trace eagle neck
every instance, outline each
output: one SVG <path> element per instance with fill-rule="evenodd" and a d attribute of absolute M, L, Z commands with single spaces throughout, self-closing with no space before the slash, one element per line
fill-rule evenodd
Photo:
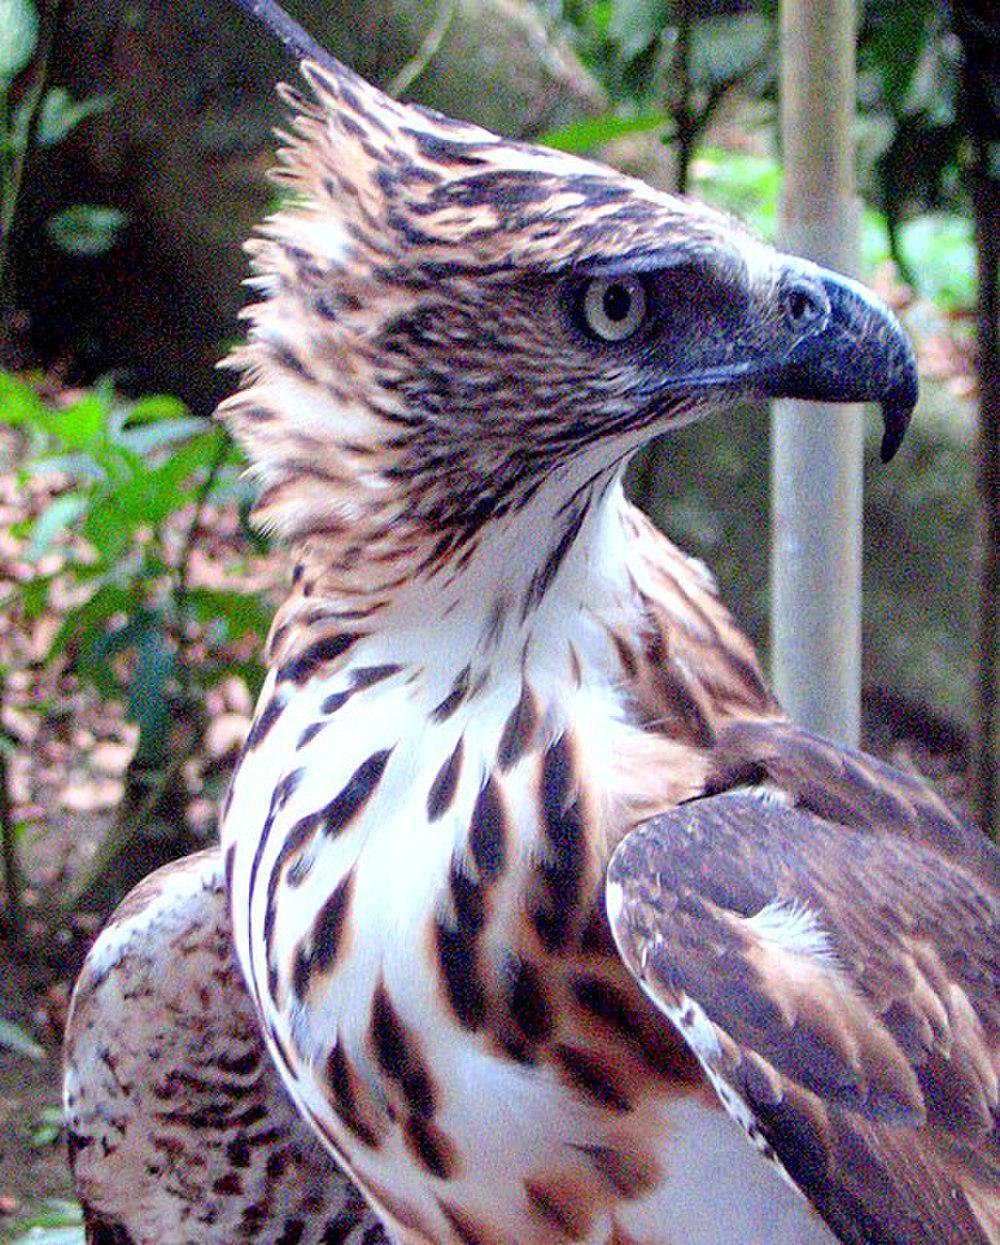
<path fill-rule="evenodd" d="M 271 641 L 271 662 L 279 678 L 339 674 L 345 668 L 393 665 L 410 672 L 414 687 L 432 707 L 459 686 L 486 691 L 491 683 L 520 682 L 526 674 L 546 686 L 579 684 L 597 666 L 617 670 L 608 631 L 636 617 L 634 583 L 628 569 L 627 506 L 622 490 L 620 469 L 614 468 L 576 482 L 572 477 L 559 479 L 538 490 L 527 504 L 487 524 L 470 553 L 451 560 L 429 574 L 412 576 L 375 604 L 329 597 L 309 590 L 309 580 L 297 587 L 278 618 Z"/>

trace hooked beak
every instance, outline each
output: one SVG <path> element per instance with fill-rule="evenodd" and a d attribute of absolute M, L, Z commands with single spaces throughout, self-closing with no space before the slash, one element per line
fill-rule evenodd
<path fill-rule="evenodd" d="M 800 259 L 789 257 L 781 291 L 786 317 L 803 316 L 809 326 L 782 359 L 764 367 L 754 379 L 754 388 L 771 397 L 834 402 L 876 402 L 881 406 L 884 429 L 880 459 L 888 463 L 901 444 L 918 397 L 917 367 L 913 349 L 895 314 L 879 298 L 856 281 Z"/>

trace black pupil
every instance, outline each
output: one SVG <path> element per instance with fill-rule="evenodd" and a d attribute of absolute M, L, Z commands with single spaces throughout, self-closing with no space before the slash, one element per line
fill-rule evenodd
<path fill-rule="evenodd" d="M 609 321 L 617 323 L 626 319 L 630 312 L 632 304 L 632 295 L 629 289 L 621 283 L 616 283 L 609 286 L 603 294 L 603 310 Z"/>
<path fill-rule="evenodd" d="M 806 318 L 809 308 L 809 303 L 805 294 L 800 291 L 793 291 L 789 300 L 789 309 L 793 320 L 800 321 Z"/>

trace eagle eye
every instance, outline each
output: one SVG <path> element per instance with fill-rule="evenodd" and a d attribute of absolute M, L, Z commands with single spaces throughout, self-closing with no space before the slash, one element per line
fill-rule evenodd
<path fill-rule="evenodd" d="M 595 337 L 607 342 L 620 342 L 633 335 L 644 321 L 647 308 L 646 291 L 640 278 L 632 275 L 613 277 L 600 277 L 590 280 L 584 288 L 582 302 L 583 319 L 587 328 Z"/>

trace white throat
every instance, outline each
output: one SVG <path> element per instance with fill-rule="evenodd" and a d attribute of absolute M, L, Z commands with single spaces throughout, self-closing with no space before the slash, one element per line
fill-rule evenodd
<path fill-rule="evenodd" d="M 607 628 L 636 614 L 626 566 L 628 538 L 623 521 L 626 507 L 619 470 L 613 469 L 573 492 L 564 478 L 542 486 L 524 509 L 489 522 L 473 552 L 464 563 L 447 565 L 430 577 L 406 586 L 392 605 L 380 615 L 377 630 L 366 639 L 358 660 L 382 663 L 391 661 L 419 671 L 428 698 L 444 695 L 466 667 L 471 683 L 519 681 L 526 672 L 543 685 L 568 680 L 573 663 L 587 665 L 608 647 Z"/>

